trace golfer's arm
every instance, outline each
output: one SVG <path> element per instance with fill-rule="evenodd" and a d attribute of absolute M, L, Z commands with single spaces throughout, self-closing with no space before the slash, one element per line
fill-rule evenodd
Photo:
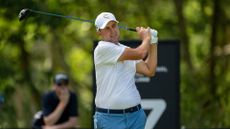
<path fill-rule="evenodd" d="M 154 76 L 156 71 L 157 65 L 157 45 L 151 45 L 148 55 L 147 59 L 144 61 L 140 61 L 142 62 L 137 63 L 136 67 L 137 73 L 143 74 L 150 77 Z"/>
<path fill-rule="evenodd" d="M 66 104 L 65 104 L 61 102 L 60 102 L 54 111 L 49 115 L 44 117 L 45 126 L 46 125 L 53 125 L 58 121 L 62 114 L 65 108 Z"/>
<path fill-rule="evenodd" d="M 122 54 L 119 58 L 118 60 L 120 61 L 129 60 L 135 60 L 144 59 L 148 52 L 150 47 L 150 38 L 145 38 L 142 42 L 142 44 L 136 48 L 125 48 L 124 52 Z"/>

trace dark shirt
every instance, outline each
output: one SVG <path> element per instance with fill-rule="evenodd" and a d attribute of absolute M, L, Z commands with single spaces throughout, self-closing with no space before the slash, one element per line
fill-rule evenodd
<path fill-rule="evenodd" d="M 49 115 L 55 110 L 58 105 L 60 101 L 58 97 L 55 92 L 56 91 L 51 91 L 46 93 L 45 93 L 42 98 L 42 108 L 43 114 L 45 117 Z M 78 116 L 77 107 L 77 99 L 76 94 L 70 91 L 70 96 L 69 101 L 62 114 L 60 118 L 55 124 L 55 125 L 63 123 L 69 120 L 69 117 L 74 117 Z"/>

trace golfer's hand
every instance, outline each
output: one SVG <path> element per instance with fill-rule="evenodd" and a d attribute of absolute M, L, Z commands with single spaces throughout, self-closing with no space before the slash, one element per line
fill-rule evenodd
<path fill-rule="evenodd" d="M 70 94 L 68 88 L 65 87 L 61 89 L 61 92 L 59 97 L 60 101 L 61 102 L 66 105 L 69 101 Z"/>
<path fill-rule="evenodd" d="M 136 29 L 138 34 L 142 40 L 150 40 L 151 38 L 150 28 L 149 27 L 147 28 L 141 27 L 137 27 Z"/>

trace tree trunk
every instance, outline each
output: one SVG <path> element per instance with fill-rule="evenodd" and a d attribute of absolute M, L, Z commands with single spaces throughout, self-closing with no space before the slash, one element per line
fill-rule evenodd
<path fill-rule="evenodd" d="M 209 74 L 210 91 L 211 95 L 215 98 L 216 98 L 216 93 L 217 85 L 215 71 L 216 64 L 215 49 L 217 42 L 217 34 L 218 20 L 220 15 L 217 13 L 220 11 L 219 2 L 218 0 L 213 0 L 213 14 L 211 28 L 212 28 L 211 32 L 210 43 L 210 49 L 209 53 L 210 57 L 209 62 L 210 60 L 209 65 L 210 65 Z"/>
<path fill-rule="evenodd" d="M 182 44 L 181 42 L 182 48 L 182 56 L 190 70 L 190 71 L 194 71 L 194 67 L 191 60 L 190 51 L 189 41 L 189 37 L 187 33 L 187 28 L 186 21 L 183 14 L 183 0 L 174 0 L 175 8 L 176 6 L 176 11 L 178 18 L 178 23 L 181 34 L 181 38 Z"/>
<path fill-rule="evenodd" d="M 32 119 L 30 118 L 29 118 L 31 114 L 28 114 L 33 112 L 33 108 L 35 107 L 39 107 L 40 101 L 40 97 L 41 99 L 39 91 L 35 88 L 34 82 L 32 80 L 31 76 L 31 72 L 32 72 L 30 68 L 31 68 L 30 64 L 29 53 L 26 51 L 24 39 L 23 41 L 22 37 L 24 36 L 20 35 L 17 38 L 18 46 L 20 51 L 20 55 L 19 59 L 21 71 L 23 76 L 20 81 L 21 86 L 23 86 L 23 84 L 27 84 L 24 86 L 29 86 L 25 88 L 27 89 L 27 88 L 29 89 L 31 94 L 32 94 L 32 102 L 29 102 L 27 103 L 31 105 L 29 110 L 31 111 L 26 110 L 24 113 L 27 113 L 28 119 Z M 25 30 L 23 28 L 19 28 L 21 29 L 21 32 L 20 34 L 24 34 L 25 33 L 21 33 Z M 26 105 L 22 105 L 26 108 L 27 108 Z M 31 121 L 27 121 L 29 122 L 25 124 L 29 124 L 30 122 Z M 37 110 L 36 108 L 35 110 Z"/>

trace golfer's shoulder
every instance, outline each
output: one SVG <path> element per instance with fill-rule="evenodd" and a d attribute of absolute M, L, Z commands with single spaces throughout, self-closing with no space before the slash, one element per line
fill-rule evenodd
<path fill-rule="evenodd" d="M 98 42 L 98 44 L 95 49 L 94 51 L 95 53 L 99 53 L 109 51 L 113 48 L 112 43 L 110 43 L 105 41 L 102 41 Z"/>
<path fill-rule="evenodd" d="M 97 48 L 101 48 L 110 47 L 114 44 L 113 43 L 105 41 L 99 41 L 97 47 Z"/>

